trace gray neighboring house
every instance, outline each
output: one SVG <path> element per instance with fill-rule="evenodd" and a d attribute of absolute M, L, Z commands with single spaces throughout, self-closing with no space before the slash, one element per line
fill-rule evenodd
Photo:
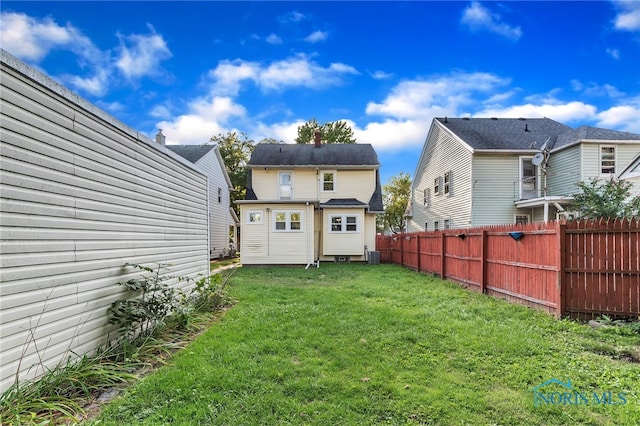
<path fill-rule="evenodd" d="M 626 169 L 620 174 L 619 178 L 626 180 L 632 183 L 631 192 L 633 196 L 640 196 L 640 152 L 636 157 Z"/>
<path fill-rule="evenodd" d="M 433 120 L 414 174 L 410 203 L 407 209 L 407 231 L 417 231 L 551 220 L 561 215 L 570 216 L 569 206 L 577 189 L 576 183 L 590 178 L 619 176 L 636 158 L 640 150 L 640 135 L 636 134 L 586 126 L 573 128 L 547 118 L 444 118 L 433 118 Z"/>
<path fill-rule="evenodd" d="M 237 234 L 239 222 L 237 215 L 231 206 L 230 192 L 233 187 L 224 162 L 217 145 L 166 145 L 167 148 L 202 169 L 208 177 L 209 207 L 210 247 L 210 255 L 212 259 L 230 256 L 231 250 L 237 250 Z M 164 136 L 160 131 L 156 137 L 156 141 L 164 145 Z"/>

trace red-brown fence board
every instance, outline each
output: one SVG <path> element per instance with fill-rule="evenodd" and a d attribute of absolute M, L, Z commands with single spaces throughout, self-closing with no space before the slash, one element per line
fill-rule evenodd
<path fill-rule="evenodd" d="M 640 315 L 640 219 L 632 220 L 553 222 L 522 225 L 506 225 L 477 228 L 378 236 L 377 247 L 381 254 L 381 261 L 401 264 L 421 272 L 438 274 L 445 278 L 462 284 L 472 289 L 511 301 L 547 311 L 559 316 L 585 317 L 602 315 L 623 316 Z M 524 235 L 518 241 L 510 235 L 514 232 L 520 232 Z"/>

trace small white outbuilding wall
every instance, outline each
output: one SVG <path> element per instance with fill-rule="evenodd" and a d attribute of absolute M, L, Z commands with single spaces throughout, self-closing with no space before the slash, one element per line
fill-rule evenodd
<path fill-rule="evenodd" d="M 65 360 L 72 353 L 85 354 L 104 344 L 113 327 L 108 324 L 107 310 L 114 301 L 124 296 L 118 283 L 141 274 L 123 265 L 128 262 L 151 265 L 160 262 L 170 264 L 174 275 L 195 277 L 209 272 L 208 196 L 206 175 L 191 163 L 118 121 L 38 71 L 28 66 L 5 51 L 0 49 L 0 391 L 4 391 L 17 379 L 32 379 Z"/>

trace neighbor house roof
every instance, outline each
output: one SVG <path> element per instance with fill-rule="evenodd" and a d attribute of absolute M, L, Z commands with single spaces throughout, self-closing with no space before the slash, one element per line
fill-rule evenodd
<path fill-rule="evenodd" d="M 435 118 L 441 124 L 457 136 L 474 150 L 537 150 L 549 139 L 548 146 L 552 146 L 558 136 L 572 129 L 563 124 L 547 118 L 446 118 Z"/>
<path fill-rule="evenodd" d="M 319 148 L 312 144 L 257 144 L 248 163 L 249 167 L 271 167 L 275 166 L 316 167 L 379 167 L 380 164 L 376 153 L 371 144 L 322 144 Z"/>
<path fill-rule="evenodd" d="M 553 148 L 555 149 L 581 142 L 586 140 L 591 141 L 624 141 L 633 140 L 640 141 L 640 134 L 636 134 L 632 133 L 586 126 L 582 126 L 570 130 L 558 136 L 557 140 Z"/>
<path fill-rule="evenodd" d="M 210 151 L 216 147 L 216 145 L 166 145 L 166 149 L 167 148 L 189 161 L 195 164 L 199 160 Z"/>

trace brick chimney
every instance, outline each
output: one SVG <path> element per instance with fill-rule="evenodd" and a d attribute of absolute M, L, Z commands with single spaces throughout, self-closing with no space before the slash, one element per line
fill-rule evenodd
<path fill-rule="evenodd" d="M 162 134 L 162 129 L 159 129 L 157 134 L 156 135 L 155 139 L 156 143 L 157 143 L 164 146 L 166 141 L 166 139 L 165 135 Z"/>
<path fill-rule="evenodd" d="M 322 134 L 320 130 L 318 129 L 316 129 L 314 133 L 314 141 L 316 149 L 321 147 L 321 140 Z"/>

